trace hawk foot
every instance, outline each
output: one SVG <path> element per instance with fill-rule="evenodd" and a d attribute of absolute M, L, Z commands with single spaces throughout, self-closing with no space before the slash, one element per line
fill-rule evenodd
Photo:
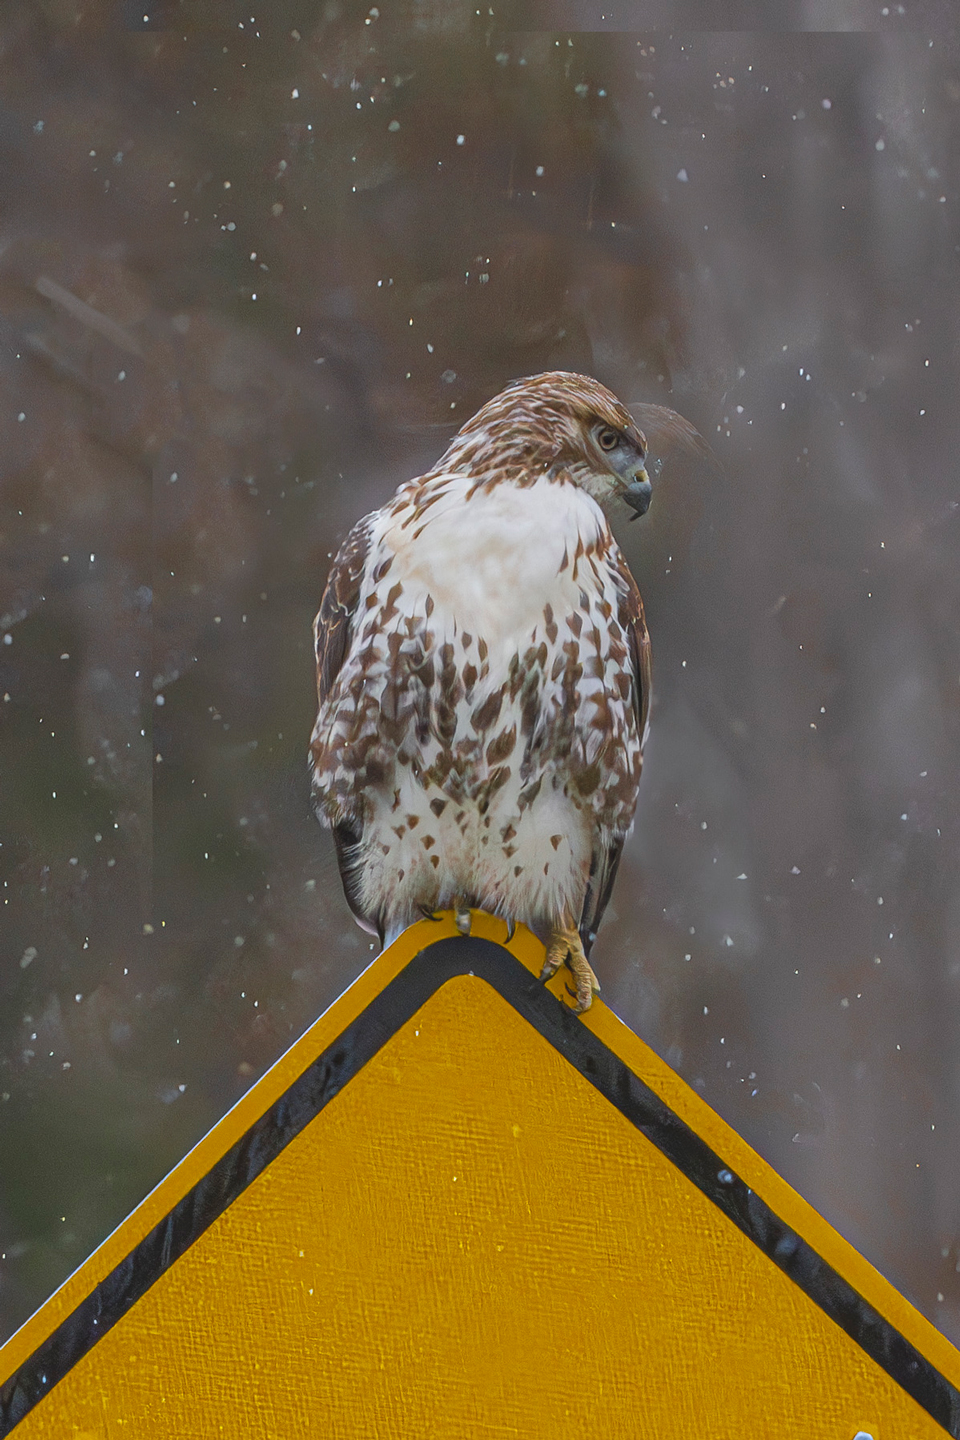
<path fill-rule="evenodd" d="M 460 934 L 468 937 L 471 933 L 472 920 L 469 908 L 465 908 L 462 901 L 457 901 L 454 906 L 456 927 Z M 443 920 L 445 911 L 435 910 L 427 904 L 420 904 L 418 907 L 424 918 L 437 922 Z"/>
<path fill-rule="evenodd" d="M 572 926 L 556 925 L 551 932 L 540 978 L 544 982 L 552 978 L 562 964 L 566 964 L 571 972 L 575 986 L 575 1004 L 572 1009 L 580 1015 L 590 1008 L 594 994 L 598 994 L 600 989 L 599 982 L 585 955 L 579 932 Z"/>

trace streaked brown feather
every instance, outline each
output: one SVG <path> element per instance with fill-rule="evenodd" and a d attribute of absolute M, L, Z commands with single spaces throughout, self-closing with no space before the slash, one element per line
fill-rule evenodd
<path fill-rule="evenodd" d="M 349 650 L 370 540 L 370 516 L 366 516 L 353 527 L 338 551 L 330 571 L 313 628 L 317 669 L 318 701 L 322 706 L 340 671 Z M 341 821 L 332 825 L 337 862 L 345 897 L 355 917 L 363 928 L 377 935 L 383 945 L 383 927 L 378 917 L 372 924 L 360 900 L 356 858 L 363 838 L 362 826 L 358 818 L 350 822 Z"/>
<path fill-rule="evenodd" d="M 353 619 L 358 601 L 370 540 L 370 517 L 366 516 L 354 526 L 337 552 L 322 597 L 319 611 L 314 621 L 314 638 L 317 669 L 317 685 L 319 704 L 323 704 L 342 666 L 350 645 Z"/>
<path fill-rule="evenodd" d="M 641 595 L 631 572 L 621 557 L 618 572 L 623 589 L 618 618 L 628 637 L 630 645 L 632 698 L 642 747 L 648 719 L 652 682 L 652 654 Z M 592 856 L 589 879 L 579 926 L 582 943 L 588 957 L 612 893 L 624 845 L 624 836 L 617 836 L 605 847 L 595 846 Z"/>

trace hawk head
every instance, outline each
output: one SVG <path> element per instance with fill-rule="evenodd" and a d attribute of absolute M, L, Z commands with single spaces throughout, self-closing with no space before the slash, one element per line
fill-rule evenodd
<path fill-rule="evenodd" d="M 436 469 L 476 475 L 478 479 L 528 479 L 546 472 L 567 475 L 606 509 L 617 496 L 627 502 L 636 518 L 646 512 L 651 499 L 651 486 L 645 467 L 646 439 L 616 395 L 590 376 L 558 371 L 517 380 L 488 402 L 460 429 Z"/>

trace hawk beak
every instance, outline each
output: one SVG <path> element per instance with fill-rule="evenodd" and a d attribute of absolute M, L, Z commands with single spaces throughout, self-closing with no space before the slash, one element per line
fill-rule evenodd
<path fill-rule="evenodd" d="M 634 513 L 631 517 L 631 521 L 643 516 L 649 507 L 652 495 L 651 483 L 645 469 L 640 468 L 634 475 L 630 483 L 621 494 Z"/>

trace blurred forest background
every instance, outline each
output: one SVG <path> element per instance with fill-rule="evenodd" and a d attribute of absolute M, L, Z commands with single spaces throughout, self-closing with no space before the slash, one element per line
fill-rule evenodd
<path fill-rule="evenodd" d="M 329 841 L 310 814 L 305 754 L 315 709 L 310 630 L 331 554 L 353 521 L 440 454 L 453 428 L 511 378 L 555 367 L 591 372 L 628 402 L 671 405 L 700 427 L 723 471 L 665 451 L 649 517 L 620 534 L 648 604 L 656 690 L 638 820 L 594 957 L 607 1001 L 951 1338 L 960 1342 L 960 655 L 960 412 L 958 408 L 960 56 L 953 4 L 840 0 L 780 4 L 473 0 L 210 0 L 5 0 L 0 17 L 0 628 L 2 947 L 0 951 L 0 1334 L 18 1325 L 369 961 L 372 950 L 343 903 Z"/>

